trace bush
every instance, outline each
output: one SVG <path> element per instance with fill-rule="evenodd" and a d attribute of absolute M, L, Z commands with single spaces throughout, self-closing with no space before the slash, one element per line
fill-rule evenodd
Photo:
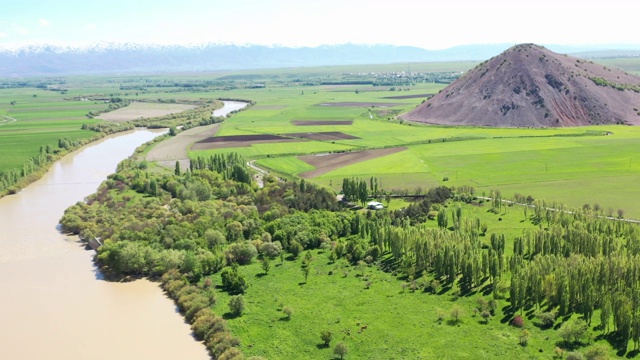
<path fill-rule="evenodd" d="M 325 330 L 321 331 L 321 340 L 322 340 L 325 347 L 329 347 L 329 345 L 332 339 L 332 332 L 328 330 Z"/>
<path fill-rule="evenodd" d="M 604 360 L 609 359 L 609 354 L 608 356 L 609 351 L 607 347 L 605 345 L 601 344 L 596 344 L 585 351 L 584 356 L 585 360 Z"/>
<path fill-rule="evenodd" d="M 278 241 L 274 241 L 276 242 L 263 242 L 260 247 L 260 251 L 262 255 L 267 257 L 271 259 L 276 259 L 282 250 L 282 247 L 280 242 Z"/>
<path fill-rule="evenodd" d="M 463 315 L 463 312 L 461 307 L 457 305 L 454 305 L 451 310 L 451 315 L 453 322 L 457 324 L 460 320 L 460 319 Z"/>
<path fill-rule="evenodd" d="M 521 328 L 524 326 L 524 320 L 521 316 L 517 315 L 517 317 L 516 315 L 512 321 L 513 326 L 515 326 Z"/>
<path fill-rule="evenodd" d="M 548 328 L 554 325 L 556 318 L 556 317 L 555 313 L 551 312 L 544 312 L 537 315 L 540 321 L 541 326 L 544 328 Z"/>
<path fill-rule="evenodd" d="M 245 309 L 245 301 L 242 295 L 238 295 L 230 298 L 228 305 L 231 313 L 235 316 L 241 316 Z"/>
<path fill-rule="evenodd" d="M 567 354 L 565 359 L 568 360 L 583 360 L 585 359 L 581 352 L 571 352 Z"/>
<path fill-rule="evenodd" d="M 294 258 L 297 258 L 298 256 L 304 249 L 300 243 L 294 240 L 293 240 L 290 245 L 288 251 L 292 254 Z"/>
<path fill-rule="evenodd" d="M 559 331 L 560 337 L 567 343 L 576 343 L 581 342 L 588 334 L 589 327 L 587 323 L 583 320 L 579 319 L 574 319 L 570 321 L 563 324 Z"/>
<path fill-rule="evenodd" d="M 349 350 L 346 344 L 343 343 L 345 342 L 339 342 L 334 349 L 334 353 L 335 355 L 340 357 L 340 359 L 343 359 L 346 354 L 347 354 Z"/>
<path fill-rule="evenodd" d="M 519 341 L 521 346 L 526 347 L 530 338 L 530 333 L 525 329 L 523 329 Z"/>
<path fill-rule="evenodd" d="M 233 263 L 232 267 L 228 267 L 222 270 L 221 275 L 223 288 L 231 294 L 240 294 L 244 293 L 248 286 L 245 279 L 242 275 L 238 273 L 237 269 L 238 267 L 237 263 Z"/>
<path fill-rule="evenodd" d="M 287 320 L 290 320 L 294 312 L 293 308 L 289 307 L 290 306 L 285 306 L 282 310 L 282 311 L 285 315 Z"/>
<path fill-rule="evenodd" d="M 241 265 L 245 265 L 251 263 L 252 259 L 257 256 L 257 250 L 255 246 L 249 241 L 244 241 L 239 243 L 234 243 L 228 246 L 226 251 L 227 259 L 229 263 L 235 262 Z"/>

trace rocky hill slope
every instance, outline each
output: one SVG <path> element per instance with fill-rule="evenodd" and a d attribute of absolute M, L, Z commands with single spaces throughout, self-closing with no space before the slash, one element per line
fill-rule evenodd
<path fill-rule="evenodd" d="M 413 110 L 401 116 L 405 120 L 435 124 L 507 127 L 556 127 L 604 124 L 625 124 L 640 125 L 640 78 L 618 69 L 606 67 L 589 61 L 555 53 L 545 48 L 532 44 L 523 44 L 515 46 L 479 65 Z"/>

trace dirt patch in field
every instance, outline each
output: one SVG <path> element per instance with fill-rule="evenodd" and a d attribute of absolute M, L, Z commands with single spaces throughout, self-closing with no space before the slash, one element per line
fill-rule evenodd
<path fill-rule="evenodd" d="M 140 118 L 157 117 L 182 112 L 196 107 L 195 105 L 181 104 L 155 103 L 137 102 L 133 102 L 129 105 L 111 112 L 104 113 L 96 117 L 103 120 L 117 122 L 134 120 Z"/>
<path fill-rule="evenodd" d="M 435 95 L 433 94 L 416 94 L 414 95 L 409 95 L 393 96 L 389 96 L 383 98 L 385 99 L 408 99 L 421 98 L 425 98 Z"/>
<path fill-rule="evenodd" d="M 351 125 L 353 124 L 353 120 L 293 120 L 291 123 L 296 126 L 313 126 L 334 125 Z"/>
<path fill-rule="evenodd" d="M 277 110 L 286 108 L 286 106 L 284 105 L 256 105 L 251 108 L 253 110 Z"/>
<path fill-rule="evenodd" d="M 248 147 L 254 144 L 297 142 L 309 140 L 326 141 L 360 139 L 357 137 L 339 132 L 310 132 L 308 133 L 289 133 L 280 135 L 266 134 L 244 135 L 223 136 L 204 138 L 199 140 L 192 145 L 191 150 L 204 150 L 221 148 L 244 147 Z"/>
<path fill-rule="evenodd" d="M 369 160 L 403 151 L 407 149 L 406 147 L 398 147 L 400 148 L 379 149 L 356 152 L 318 155 L 310 155 L 300 156 L 297 158 L 315 167 L 316 169 L 299 174 L 300 177 L 305 178 L 314 178 L 334 170 L 350 165 L 364 161 Z"/>
<path fill-rule="evenodd" d="M 155 161 L 163 166 L 171 168 L 175 167 L 175 161 L 180 161 L 181 168 L 185 169 L 189 167 L 189 161 L 187 152 L 190 145 L 202 140 L 215 136 L 219 128 L 219 123 L 202 127 L 196 127 L 179 133 L 175 136 L 156 144 L 146 156 L 146 161 Z"/>
<path fill-rule="evenodd" d="M 326 103 L 321 103 L 316 106 L 339 107 L 391 107 L 401 105 L 407 105 L 402 103 L 384 102 L 330 102 Z"/>
<path fill-rule="evenodd" d="M 293 139 L 293 138 L 269 134 L 259 134 L 255 135 L 246 135 L 226 136 L 212 137 L 200 140 L 191 147 L 192 150 L 204 150 L 221 148 L 244 147 L 248 147 L 254 144 L 274 143 L 291 142 L 298 142 L 302 140 L 298 139 Z"/>
<path fill-rule="evenodd" d="M 361 139 L 358 137 L 340 132 L 310 132 L 308 133 L 289 133 L 284 135 L 296 138 L 300 138 L 319 141 L 327 141 L 344 140 Z"/>

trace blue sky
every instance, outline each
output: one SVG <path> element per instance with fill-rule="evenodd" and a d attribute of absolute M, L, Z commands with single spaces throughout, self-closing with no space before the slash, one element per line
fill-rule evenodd
<path fill-rule="evenodd" d="M 458 45 L 473 44 L 532 42 L 542 44 L 579 45 L 592 44 L 639 44 L 637 25 L 633 0 L 591 1 L 549 0 L 523 1 L 492 0 L 482 1 L 460 0 L 397 0 L 391 1 L 369 0 L 260 0 L 184 0 L 180 1 L 120 0 L 94 1 L 59 0 L 0 0 L 0 48 L 32 44 L 86 45 L 101 42 L 171 44 L 221 43 L 302 46 L 349 43 L 410 45 L 430 49 L 440 49 Z"/>

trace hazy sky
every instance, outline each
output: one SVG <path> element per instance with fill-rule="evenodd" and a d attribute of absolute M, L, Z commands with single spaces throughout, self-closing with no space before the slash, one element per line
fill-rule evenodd
<path fill-rule="evenodd" d="M 542 44 L 582 45 L 587 44 L 639 44 L 637 6 L 633 0 L 583 1 L 555 0 L 497 0 L 481 1 L 459 0 L 392 0 L 191 0 L 172 1 L 160 0 L 108 0 L 104 1 L 48 0 L 0 0 L 0 47 L 12 47 L 23 44 L 44 43 L 79 45 L 101 42 L 123 42 L 164 44 L 223 43 L 246 44 L 274 44 L 290 46 L 311 46 L 346 43 L 411 45 L 429 49 L 438 49 L 467 44 L 510 43 L 532 42 Z"/>

